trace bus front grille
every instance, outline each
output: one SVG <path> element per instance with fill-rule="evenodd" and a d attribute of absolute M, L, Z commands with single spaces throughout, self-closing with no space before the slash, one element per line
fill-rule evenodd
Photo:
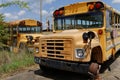
<path fill-rule="evenodd" d="M 42 56 L 44 57 L 55 58 L 68 59 L 72 59 L 72 39 L 49 39 L 51 40 L 47 39 L 43 39 L 41 42 L 41 46 Z"/>

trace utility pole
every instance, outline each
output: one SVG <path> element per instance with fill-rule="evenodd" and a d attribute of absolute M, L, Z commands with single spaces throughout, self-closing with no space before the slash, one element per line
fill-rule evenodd
<path fill-rule="evenodd" d="M 42 0 L 40 0 L 40 22 L 42 22 Z"/>
<path fill-rule="evenodd" d="M 50 27 L 50 23 L 48 18 L 50 17 L 48 16 L 47 15 L 46 20 L 47 32 L 48 32 Z"/>
<path fill-rule="evenodd" d="M 42 24 L 42 0 L 40 0 L 40 21 Z M 41 28 L 41 33 L 42 31 L 42 26 Z"/>

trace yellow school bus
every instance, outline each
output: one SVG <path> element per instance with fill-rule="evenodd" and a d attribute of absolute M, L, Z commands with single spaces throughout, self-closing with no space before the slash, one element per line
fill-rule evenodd
<path fill-rule="evenodd" d="M 54 11 L 53 16 L 54 20 L 54 24 L 53 31 L 54 29 L 54 34 L 47 35 L 40 38 L 40 43 L 39 45 L 35 47 L 35 54 L 34 61 L 38 64 L 39 64 L 41 69 L 44 71 L 48 68 L 53 68 L 57 69 L 70 71 L 82 73 L 91 73 L 97 76 L 99 71 L 99 65 L 103 64 L 106 61 L 115 56 L 116 52 L 119 50 L 120 46 L 120 14 L 119 12 L 103 2 L 99 1 L 92 1 L 88 2 L 80 2 L 64 6 Z"/>
<path fill-rule="evenodd" d="M 33 47 L 34 39 L 35 37 L 40 36 L 41 36 L 42 24 L 41 22 L 36 20 L 30 19 L 25 19 L 23 20 L 18 20 L 9 22 L 7 27 L 5 28 L 8 30 L 9 36 L 8 44 L 11 48 L 12 51 L 17 52 L 21 49 L 25 49 L 27 47 Z"/>

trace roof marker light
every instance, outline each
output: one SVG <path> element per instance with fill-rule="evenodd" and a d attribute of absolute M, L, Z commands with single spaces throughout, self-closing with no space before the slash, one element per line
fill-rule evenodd
<path fill-rule="evenodd" d="M 103 30 L 99 29 L 98 32 L 99 35 L 102 35 L 103 34 Z"/>
<path fill-rule="evenodd" d="M 95 7 L 96 9 L 100 9 L 102 6 L 102 4 L 100 3 L 96 3 Z"/>
<path fill-rule="evenodd" d="M 89 10 L 94 10 L 94 4 L 89 4 Z"/>

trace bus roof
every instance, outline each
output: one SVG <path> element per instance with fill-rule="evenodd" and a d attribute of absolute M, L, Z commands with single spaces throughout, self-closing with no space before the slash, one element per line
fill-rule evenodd
<path fill-rule="evenodd" d="M 89 11 L 88 6 L 89 3 L 101 2 L 103 4 L 104 8 L 114 12 L 115 13 L 119 14 L 120 16 L 120 12 L 119 11 L 115 9 L 103 2 L 98 0 L 94 1 L 89 1 L 79 2 L 67 5 L 59 8 L 59 9 L 55 10 L 55 11 L 64 9 L 62 10 L 64 10 L 64 14 L 65 16 L 70 15 L 72 15 L 80 13 L 88 12 Z M 53 13 L 53 15 L 54 15 L 54 14 Z"/>
<path fill-rule="evenodd" d="M 9 25 L 9 27 L 22 25 L 27 26 L 35 26 L 37 24 L 38 26 L 42 26 L 42 23 L 39 21 L 31 19 L 25 19 L 23 20 L 18 20 L 12 21 L 8 23 Z M 34 21 L 35 23 L 36 21 L 36 24 L 31 23 Z M 31 21 L 32 21 L 32 22 L 31 22 Z"/>

